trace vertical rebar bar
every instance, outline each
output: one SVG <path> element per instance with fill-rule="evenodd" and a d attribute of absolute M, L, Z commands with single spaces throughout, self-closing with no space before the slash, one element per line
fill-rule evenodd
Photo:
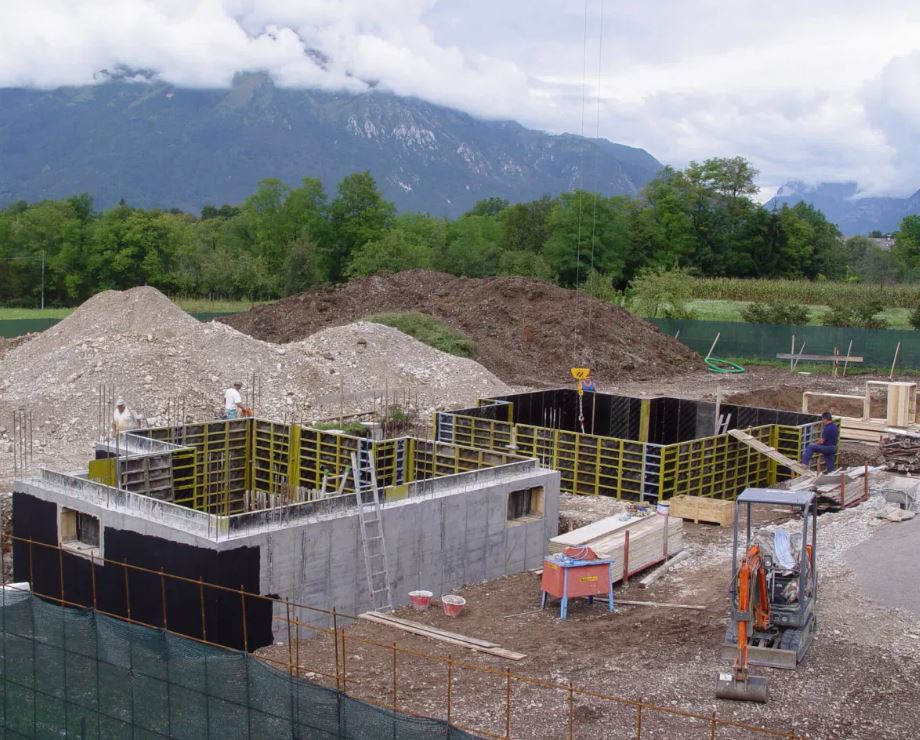
<path fill-rule="evenodd" d="M 165 576 L 163 567 L 160 567 L 160 584 L 161 606 L 161 613 L 163 621 L 163 627 L 168 630 L 167 610 L 165 588 Z"/>
<path fill-rule="evenodd" d="M 333 635 L 335 655 L 335 664 L 336 686 L 337 690 L 341 689 L 340 678 L 339 651 L 337 621 L 337 614 L 336 609 L 334 606 L 332 610 L 333 630 Z"/>
<path fill-rule="evenodd" d="M 131 619 L 131 610 L 130 591 L 127 559 L 123 558 L 123 568 L 125 592 L 126 604 L 126 612 L 128 619 Z"/>
<path fill-rule="evenodd" d="M 342 693 L 347 695 L 347 663 L 346 644 L 345 629 L 343 628 L 341 636 L 342 673 Z"/>
<path fill-rule="evenodd" d="M 96 578 L 96 573 L 94 553 L 90 551 L 90 574 L 91 582 L 92 600 L 93 610 L 97 609 L 97 601 Z"/>
<path fill-rule="evenodd" d="M 397 710 L 397 648 L 395 640 L 392 644 L 392 708 L 395 713 Z"/>
<path fill-rule="evenodd" d="M 59 562 L 59 579 L 60 593 L 61 605 L 63 605 L 65 599 L 64 590 L 64 577 L 63 554 L 63 548 L 58 548 Z"/>
<path fill-rule="evenodd" d="M 709 730 L 709 740 L 715 740 L 716 734 L 716 713 L 713 711 L 711 714 Z"/>
<path fill-rule="evenodd" d="M 642 718 L 642 712 L 643 704 L 641 699 L 636 703 L 637 713 L 636 738 L 638 739 L 641 738 Z"/>
<path fill-rule="evenodd" d="M 199 586 L 200 615 L 201 625 L 202 639 L 206 641 L 207 640 L 206 621 L 205 602 L 204 595 L 204 584 L 203 579 L 200 575 L 198 580 Z"/>
<path fill-rule="evenodd" d="M 574 734 L 574 692 L 571 680 L 568 685 L 568 699 L 567 703 L 568 707 L 568 740 L 573 740 Z"/>
<path fill-rule="evenodd" d="M 297 669 L 297 675 L 299 678 L 300 666 L 300 635 L 301 637 L 300 623 L 299 619 L 295 616 L 295 638 L 296 642 L 295 651 L 295 658 Z"/>
<path fill-rule="evenodd" d="M 246 609 L 245 593 L 243 585 L 241 583 L 240 588 L 241 606 L 242 616 L 243 646 L 246 653 L 249 653 L 248 644 L 248 629 Z"/>
<path fill-rule="evenodd" d="M 447 721 L 449 725 L 451 721 L 452 699 L 452 678 L 453 664 L 452 657 L 449 653 L 447 663 L 448 668 L 447 679 Z"/>
<path fill-rule="evenodd" d="M 510 668 L 505 668 L 506 684 L 506 691 L 505 722 L 505 736 L 506 740 L 510 740 L 511 704 L 511 679 Z"/>
<path fill-rule="evenodd" d="M 291 624 L 291 614 L 290 601 L 287 596 L 285 600 L 287 633 L 288 637 L 288 661 L 289 675 L 293 676 L 293 648 Z"/>

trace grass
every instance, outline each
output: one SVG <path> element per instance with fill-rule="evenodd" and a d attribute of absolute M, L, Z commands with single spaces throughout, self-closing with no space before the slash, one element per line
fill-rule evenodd
<path fill-rule="evenodd" d="M 732 357 L 725 358 L 744 367 L 779 367 L 789 369 L 789 360 L 766 359 L 751 357 Z M 791 374 L 805 373 L 816 375 L 833 375 L 833 364 L 829 362 L 819 363 L 811 363 L 803 361 L 796 365 L 795 371 Z M 846 376 L 875 375 L 887 375 L 891 367 L 872 367 L 850 364 L 847 369 Z M 920 377 L 920 370 L 897 367 L 895 376 Z M 838 377 L 842 374 L 842 362 L 838 367 Z"/>
<path fill-rule="evenodd" d="M 834 302 L 843 303 L 860 299 L 879 299 L 884 306 L 911 309 L 920 303 L 920 285 L 905 283 L 891 285 L 803 280 L 763 280 L 732 278 L 691 278 L 690 292 L 693 298 L 710 300 L 753 301 L 768 303 L 772 301 L 785 301 L 809 305 L 827 305 Z"/>
<path fill-rule="evenodd" d="M 447 327 L 438 320 L 428 315 L 417 312 L 406 312 L 404 313 L 389 313 L 377 314 L 365 317 L 367 321 L 386 325 L 395 328 L 412 337 L 438 350 L 454 355 L 467 358 L 472 357 L 475 352 L 475 343 L 466 336 Z"/>
<path fill-rule="evenodd" d="M 741 313 L 752 301 L 721 299 L 693 299 L 687 305 L 696 319 L 711 321 L 721 321 L 742 322 Z M 887 307 L 878 315 L 887 321 L 890 329 L 911 329 L 909 318 L 912 312 L 909 308 Z M 823 325 L 821 319 L 830 309 L 829 305 L 815 304 L 806 304 L 809 311 L 809 325 Z"/>

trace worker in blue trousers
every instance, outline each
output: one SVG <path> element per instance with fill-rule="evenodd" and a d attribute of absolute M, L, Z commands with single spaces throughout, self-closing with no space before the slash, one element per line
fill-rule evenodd
<path fill-rule="evenodd" d="M 823 426 L 822 434 L 817 443 L 808 444 L 803 453 L 801 463 L 808 466 L 813 455 L 818 452 L 824 457 L 827 473 L 835 468 L 835 458 L 839 435 L 839 430 L 832 417 L 831 412 L 825 411 L 820 418 Z"/>

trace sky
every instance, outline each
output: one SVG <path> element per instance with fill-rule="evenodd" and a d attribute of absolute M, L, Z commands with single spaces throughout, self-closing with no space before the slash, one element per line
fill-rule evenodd
<path fill-rule="evenodd" d="M 743 155 L 760 171 L 758 182 L 765 197 L 785 182 L 857 181 L 863 194 L 907 196 L 920 187 L 920 3 L 907 0 L 773 0 L 383 0 L 5 0 L 0 3 L 0 87 L 52 87 L 100 82 L 104 71 L 123 67 L 153 71 L 158 79 L 184 87 L 226 87 L 238 72 L 266 71 L 279 86 L 361 91 L 372 85 L 402 95 L 411 95 L 489 119 L 514 119 L 531 128 L 596 136 L 645 149 L 659 160 L 677 168 L 712 157 Z"/>

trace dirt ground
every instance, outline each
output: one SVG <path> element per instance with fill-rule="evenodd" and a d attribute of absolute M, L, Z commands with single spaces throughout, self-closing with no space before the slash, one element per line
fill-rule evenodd
<path fill-rule="evenodd" d="M 618 306 L 532 279 L 507 277 L 503 278 L 471 279 L 415 269 L 391 276 L 366 278 L 292 297 L 223 320 L 231 326 L 258 339 L 275 342 L 297 341 L 323 328 L 351 322 L 381 312 L 418 311 L 435 317 L 476 342 L 475 360 L 509 384 L 533 386 L 558 385 L 571 382 L 569 370 L 573 365 L 591 367 L 598 378 L 653 379 L 701 368 L 701 359 L 679 342 Z"/>
<path fill-rule="evenodd" d="M 919 616 L 871 602 L 859 589 L 842 556 L 855 531 L 871 538 L 874 522 L 871 509 L 824 515 L 819 532 L 819 634 L 798 670 L 754 669 L 770 680 L 770 702 L 765 705 L 724 701 L 713 698 L 717 673 L 728 668 L 717 652 L 728 622 L 731 529 L 685 522 L 685 537 L 691 556 L 646 590 L 633 583 L 616 589 L 616 598 L 703 606 L 704 610 L 622 605 L 611 615 L 604 604 L 572 603 L 567 621 L 558 619 L 558 604 L 539 610 L 539 576 L 526 572 L 458 590 L 468 603 L 460 617 L 447 617 L 435 606 L 424 613 L 402 608 L 397 616 L 499 644 L 528 656 L 518 663 L 470 651 L 361 620 L 347 628 L 348 693 L 388 705 L 392 703 L 393 651 L 361 643 L 365 639 L 387 647 L 395 640 L 401 648 L 492 669 L 493 675 L 452 668 L 452 722 L 483 734 L 504 735 L 506 670 L 546 681 L 644 701 L 673 710 L 683 710 L 812 738 L 912 738 L 920 724 L 920 706 L 915 678 L 920 628 Z M 511 737 L 530 738 L 568 737 L 568 693 L 512 681 Z M 397 707 L 418 714 L 446 718 L 446 664 L 397 653 Z M 574 703 L 574 738 L 623 738 L 636 736 L 635 708 L 577 694 Z M 645 709 L 642 721 L 642 738 L 709 738 L 708 722 Z M 335 672 L 331 637 L 321 636 L 301 646 L 303 671 Z M 719 726 L 716 738 L 766 737 L 741 728 Z M 287 646 L 275 646 L 276 658 L 286 659 Z M 777 523 L 788 519 L 785 513 L 766 514 Z M 311 678 L 333 684 L 334 680 L 312 673 Z M 828 539 L 822 561 L 821 540 Z M 911 578 L 920 574 L 914 564 Z"/>

